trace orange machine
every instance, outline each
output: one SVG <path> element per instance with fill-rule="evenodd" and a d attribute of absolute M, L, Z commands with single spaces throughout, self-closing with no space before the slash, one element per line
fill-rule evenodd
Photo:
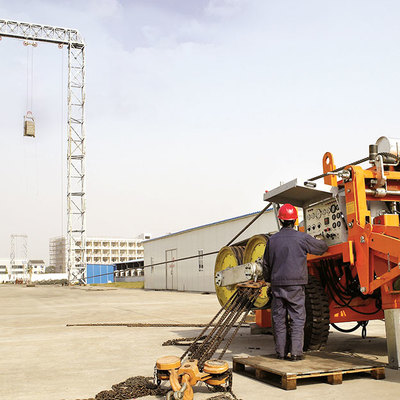
<path fill-rule="evenodd" d="M 308 180 L 293 180 L 265 193 L 263 199 L 273 204 L 275 211 L 284 203 L 291 203 L 303 211 L 303 219 L 298 228 L 314 236 L 322 236 L 330 247 L 322 256 L 308 256 L 309 282 L 306 288 L 306 319 L 304 341 L 304 349 L 322 349 L 327 342 L 330 324 L 342 331 L 335 323 L 356 321 L 356 326 L 348 331 L 362 327 L 362 335 L 366 336 L 366 326 L 369 320 L 385 318 L 388 343 L 389 365 L 399 369 L 400 352 L 400 140 L 381 137 L 376 144 L 370 146 L 368 157 L 341 168 L 335 168 L 332 153 L 325 153 L 323 160 L 323 174 Z M 155 368 L 155 383 L 160 384 L 164 380 L 169 380 L 172 390 L 166 398 L 181 398 L 188 400 L 193 398 L 192 386 L 199 382 L 227 389 L 231 387 L 232 374 L 226 362 L 221 359 L 250 310 L 256 310 L 256 324 L 264 328 L 271 328 L 270 302 L 267 285 L 262 279 L 262 269 L 260 263 L 270 234 L 259 234 L 248 239 L 222 248 L 218 253 L 215 266 L 215 282 L 216 292 L 222 308 L 188 349 L 181 357 L 169 356 L 158 359 Z M 214 358 L 219 345 L 226 336 L 226 343 L 218 358 Z M 359 164 L 369 162 L 371 167 L 363 169 Z M 236 326 L 229 340 L 226 335 Z M 324 184 L 317 186 L 316 181 L 323 179 Z M 210 332 L 207 336 L 201 337 L 209 328 Z"/>
<path fill-rule="evenodd" d="M 336 323 L 354 321 L 365 327 L 367 320 L 384 319 L 384 310 L 400 309 L 400 226 L 399 222 L 400 206 L 400 139 L 390 139 L 382 136 L 375 145 L 371 145 L 369 157 L 337 170 L 331 153 L 325 153 L 323 160 L 323 175 L 304 182 L 293 181 L 266 193 L 263 199 L 276 203 L 289 202 L 303 209 L 304 222 L 300 229 L 314 236 L 322 234 L 330 249 L 321 256 L 308 256 L 309 273 L 312 277 L 309 285 L 314 288 L 319 285 L 323 290 L 318 295 L 308 293 L 309 301 L 317 303 L 314 308 L 318 308 L 320 317 L 315 330 L 324 332 L 315 333 L 314 340 L 308 339 L 308 348 L 319 348 L 325 344 L 330 323 Z M 270 327 L 270 309 L 256 310 L 256 322 L 260 327 Z M 329 190 L 321 190 L 315 185 L 315 181 L 323 179 Z M 367 161 L 371 164 L 366 170 L 358 165 Z M 324 322 L 323 314 L 330 319 Z M 311 332 L 313 327 L 307 326 Z"/>
<path fill-rule="evenodd" d="M 340 331 L 346 332 L 343 328 L 337 327 L 337 323 L 355 321 L 356 325 L 347 332 L 362 327 L 362 336 L 366 336 L 366 326 L 369 320 L 385 318 L 388 342 L 389 363 L 398 368 L 400 361 L 400 228 L 399 220 L 400 208 L 400 140 L 381 137 L 374 145 L 370 145 L 368 157 L 340 168 L 335 167 L 332 154 L 328 152 L 323 157 L 323 174 L 307 180 L 296 179 L 266 192 L 263 199 L 274 205 L 275 213 L 281 204 L 290 203 L 296 206 L 304 217 L 298 228 L 314 236 L 322 236 L 329 246 L 329 250 L 321 256 L 308 256 L 309 283 L 306 287 L 306 303 L 307 317 L 305 326 L 304 349 L 317 350 L 324 347 L 328 338 L 330 324 Z M 257 263 L 262 256 L 270 234 L 259 234 L 249 239 L 221 249 L 216 259 L 215 272 L 215 285 L 218 298 L 222 306 L 245 276 L 238 273 L 244 271 L 248 263 Z M 255 303 L 257 325 L 263 328 L 271 328 L 271 314 L 267 288 L 264 287 Z M 362 168 L 360 164 L 369 162 L 369 168 Z"/>

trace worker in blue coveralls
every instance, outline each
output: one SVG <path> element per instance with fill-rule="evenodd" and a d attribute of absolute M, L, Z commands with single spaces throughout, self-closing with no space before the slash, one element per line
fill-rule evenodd
<path fill-rule="evenodd" d="M 295 361 L 304 359 L 303 353 L 304 335 L 304 327 L 306 319 L 305 298 L 305 286 L 308 282 L 307 254 L 322 255 L 328 248 L 326 243 L 307 234 L 294 229 L 295 222 L 298 218 L 297 209 L 289 203 L 280 207 L 278 215 L 282 228 L 279 232 L 271 236 L 266 246 L 262 262 L 264 279 L 271 284 L 272 304 L 271 308 L 274 331 L 276 355 L 278 359 L 288 359 L 287 349 L 290 348 L 290 360 Z M 287 337 L 287 313 L 291 319 L 291 343 L 286 343 Z"/>

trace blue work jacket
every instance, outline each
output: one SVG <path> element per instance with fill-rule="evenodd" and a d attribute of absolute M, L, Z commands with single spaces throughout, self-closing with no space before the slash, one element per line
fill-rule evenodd
<path fill-rule="evenodd" d="M 271 283 L 271 286 L 306 285 L 308 281 L 307 254 L 321 255 L 328 250 L 327 244 L 322 240 L 316 239 L 308 234 L 296 230 L 291 228 L 282 228 L 279 232 L 271 236 L 268 241 L 265 250 L 263 258 L 263 273 L 265 281 Z"/>

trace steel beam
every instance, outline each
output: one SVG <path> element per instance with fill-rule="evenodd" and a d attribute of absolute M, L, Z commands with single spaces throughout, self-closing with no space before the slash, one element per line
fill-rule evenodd
<path fill-rule="evenodd" d="M 19 39 L 30 40 L 60 44 L 80 46 L 84 47 L 84 42 L 81 36 L 77 30 L 30 23 L 5 20 L 0 19 L 0 36 L 15 38 Z"/>

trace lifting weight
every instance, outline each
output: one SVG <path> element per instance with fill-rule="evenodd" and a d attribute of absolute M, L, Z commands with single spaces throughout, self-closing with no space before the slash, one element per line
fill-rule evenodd
<path fill-rule="evenodd" d="M 35 137 L 35 121 L 33 115 L 31 111 L 28 111 L 26 115 L 24 117 L 24 136 L 27 137 Z"/>

